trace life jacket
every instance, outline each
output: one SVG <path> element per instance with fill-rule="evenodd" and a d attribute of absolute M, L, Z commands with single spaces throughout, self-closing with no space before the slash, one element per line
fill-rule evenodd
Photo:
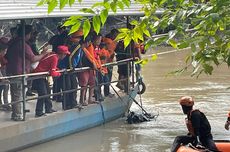
<path fill-rule="evenodd" d="M 108 62 L 110 55 L 108 51 L 109 50 L 107 50 L 103 48 L 98 52 L 98 54 L 100 58 L 101 64 L 105 64 L 108 63 Z M 106 66 L 102 66 L 101 69 L 101 71 L 105 74 L 109 73 L 108 72 L 108 70 Z"/>
<path fill-rule="evenodd" d="M 88 47 L 87 48 L 83 48 L 83 50 L 86 56 L 91 63 L 98 69 L 102 68 L 101 67 L 101 63 L 97 62 L 99 61 L 95 59 L 94 50 L 94 48 L 92 44 Z"/>
<path fill-rule="evenodd" d="M 192 112 L 197 111 L 201 112 L 197 109 L 193 110 L 191 110 L 189 114 L 189 117 L 186 119 L 185 120 L 186 126 L 189 133 L 190 134 L 193 136 L 195 136 L 194 128 L 193 128 L 191 119 L 192 113 Z"/>

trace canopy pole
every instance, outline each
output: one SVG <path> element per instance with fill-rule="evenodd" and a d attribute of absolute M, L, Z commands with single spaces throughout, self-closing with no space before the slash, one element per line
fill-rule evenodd
<path fill-rule="evenodd" d="M 24 76 L 22 78 L 22 96 L 23 100 L 22 104 L 23 106 L 22 108 L 23 112 L 22 110 L 23 114 L 23 121 L 25 121 L 26 109 L 25 105 L 26 103 L 26 90 L 25 92 L 26 87 L 26 83 L 27 83 L 26 79 L 25 62 L 26 58 L 25 57 L 25 42 L 26 44 L 25 39 L 25 20 L 20 20 L 22 28 L 22 51 L 23 49 L 22 58 L 22 64 L 23 74 Z"/>

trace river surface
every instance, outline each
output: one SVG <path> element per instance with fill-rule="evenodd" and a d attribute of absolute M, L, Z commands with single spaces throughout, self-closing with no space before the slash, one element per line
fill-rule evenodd
<path fill-rule="evenodd" d="M 230 109 L 230 90 L 226 89 L 230 86 L 230 69 L 226 66 L 221 66 L 215 69 L 215 70 L 212 76 L 202 75 L 198 78 L 190 76 L 191 72 L 186 72 L 179 76 L 167 76 L 168 72 L 175 70 L 183 66 L 185 57 L 188 51 L 182 51 L 174 53 L 159 55 L 157 60 L 149 63 L 143 67 L 142 72 L 147 88 L 146 92 L 142 97 L 142 103 L 147 112 L 152 113 L 159 113 L 159 117 L 155 120 L 138 124 L 131 125 L 125 123 L 126 118 L 122 118 L 107 124 L 91 129 L 42 144 L 38 145 L 23 150 L 20 152 L 168 152 L 176 135 L 183 135 L 187 133 L 184 123 L 185 114 L 184 116 L 177 100 L 182 96 L 187 95 L 193 96 L 195 100 L 195 108 L 198 108 L 205 113 L 210 122 L 214 139 L 230 139 L 230 133 L 224 129 L 224 124 L 226 120 L 228 110 Z M 130 110 L 141 112 L 139 108 L 134 103 Z M 158 51 L 167 51 L 167 48 L 159 48 Z M 139 97 L 135 98 L 139 101 Z"/>

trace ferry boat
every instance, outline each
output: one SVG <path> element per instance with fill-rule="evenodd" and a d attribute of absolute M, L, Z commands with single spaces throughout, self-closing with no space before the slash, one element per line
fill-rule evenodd
<path fill-rule="evenodd" d="M 99 104 L 92 104 L 87 106 L 82 109 L 75 108 L 70 110 L 62 111 L 60 103 L 54 103 L 53 107 L 58 111 L 44 117 L 34 118 L 35 102 L 33 101 L 28 101 L 24 96 L 23 103 L 23 108 L 25 119 L 25 121 L 14 121 L 10 120 L 10 113 L 1 111 L 0 114 L 0 151 L 15 151 L 36 144 L 74 133 L 103 124 L 121 117 L 128 111 L 138 91 L 138 85 L 133 83 L 128 92 L 118 91 L 115 96 L 111 98 L 107 98 Z M 36 7 L 37 1 L 35 0 L 0 0 L 0 21 L 4 22 L 6 20 L 19 20 L 22 26 L 26 19 L 57 17 L 68 17 L 74 15 L 86 15 L 79 11 L 82 8 L 89 7 L 97 1 L 84 1 L 80 4 L 76 3 L 71 7 L 67 7 L 62 10 L 56 9 L 50 14 L 47 13 L 47 7 Z M 117 11 L 116 15 L 144 15 L 139 4 L 132 3 L 131 6 L 123 11 L 119 10 Z M 20 77 L 24 78 L 24 82 L 29 75 L 21 75 Z M 26 109 L 30 109 L 30 112 L 25 114 Z M 13 79 L 20 76 L 12 76 L 11 79 Z"/>

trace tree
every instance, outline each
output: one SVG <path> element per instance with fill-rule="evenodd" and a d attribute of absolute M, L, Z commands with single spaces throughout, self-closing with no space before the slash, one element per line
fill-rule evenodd
<path fill-rule="evenodd" d="M 189 67 L 193 67 L 193 71 L 192 75 L 196 75 L 198 76 L 203 72 L 211 75 L 215 66 L 225 63 L 230 67 L 230 7 L 230 0 L 134 0 L 136 1 L 128 0 L 104 0 L 104 2 L 96 3 L 90 8 L 83 8 L 81 11 L 92 14 L 92 25 L 97 34 L 106 21 L 109 11 L 116 13 L 117 9 L 123 10 L 125 7 L 129 7 L 131 2 L 134 3 L 138 3 L 143 6 L 144 16 L 141 21 L 134 20 L 129 24 L 134 25 L 134 29 L 120 28 L 120 33 L 117 37 L 117 39 L 123 39 L 126 47 L 132 39 L 136 42 L 144 39 L 144 36 L 149 37 L 145 44 L 146 50 L 147 48 L 159 45 L 164 42 L 179 50 L 184 48 L 191 47 L 191 51 L 186 60 L 186 66 L 182 69 L 175 72 L 182 72 Z M 64 24 L 64 26 L 71 26 L 70 34 L 71 33 L 77 30 L 82 26 L 84 31 L 85 36 L 89 33 L 91 26 L 90 21 L 88 18 L 80 16 L 71 16 Z M 74 1 L 76 0 L 41 0 L 38 5 L 48 4 L 48 12 L 50 12 L 59 5 L 60 10 L 66 6 L 64 5 L 72 5 L 75 3 L 81 3 L 82 0 Z M 167 33 L 159 36 L 155 35 L 160 28 L 163 31 L 168 31 Z M 155 11 L 162 10 L 162 14 L 158 15 Z M 170 27 L 169 31 L 165 30 Z"/>

